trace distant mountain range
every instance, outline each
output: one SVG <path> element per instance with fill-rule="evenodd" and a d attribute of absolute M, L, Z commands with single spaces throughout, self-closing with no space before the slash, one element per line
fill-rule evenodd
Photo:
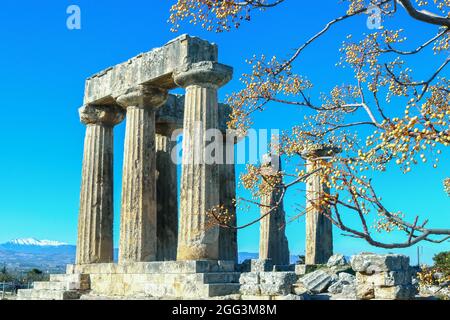
<path fill-rule="evenodd" d="M 35 268 L 51 273 L 59 273 L 64 272 L 66 264 L 73 264 L 75 260 L 76 246 L 57 241 L 47 240 L 40 240 L 32 238 L 22 238 L 9 241 L 0 245 L 0 267 L 5 266 L 10 270 L 25 271 Z M 240 262 L 249 259 L 258 259 L 258 253 L 240 252 L 238 257 Z M 298 259 L 298 256 L 291 256 L 291 263 L 295 263 Z M 114 255 L 117 256 L 117 248 Z"/>
<path fill-rule="evenodd" d="M 44 240 L 39 240 L 32 238 L 24 238 L 22 239 L 15 239 L 0 245 L 0 267 L 4 265 L 9 269 L 20 271 L 25 271 L 33 268 L 37 268 L 47 272 L 53 272 L 57 273 L 65 271 L 65 265 L 73 263 L 75 258 L 76 246 L 56 241 Z"/>
<path fill-rule="evenodd" d="M 69 244 L 63 242 L 48 240 L 38 240 L 34 238 L 24 238 L 20 239 L 15 239 L 8 242 L 3 245 L 6 246 L 14 246 L 19 245 L 32 246 L 51 247 L 49 246 L 57 247 L 62 246 L 66 246 Z"/>

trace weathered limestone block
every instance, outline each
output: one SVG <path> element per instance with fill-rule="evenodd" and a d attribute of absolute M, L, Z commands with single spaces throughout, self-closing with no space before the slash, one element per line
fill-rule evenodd
<path fill-rule="evenodd" d="M 415 293 L 412 284 L 412 274 L 409 265 L 409 257 L 401 255 L 397 255 L 391 254 L 387 255 L 361 254 L 353 257 L 351 262 L 354 270 L 357 271 L 356 277 L 357 287 L 357 297 L 364 300 L 373 299 L 387 299 L 391 300 L 402 299 L 410 299 L 414 297 Z"/>
<path fill-rule="evenodd" d="M 204 284 L 205 283 L 209 284 L 216 283 L 239 283 L 240 281 L 240 276 L 241 274 L 237 272 L 215 272 L 213 273 L 205 273 L 197 274 L 199 280 L 202 280 Z"/>
<path fill-rule="evenodd" d="M 261 289 L 259 284 L 241 284 L 240 288 L 240 292 L 242 295 L 249 296 L 257 296 L 261 295 Z"/>
<path fill-rule="evenodd" d="M 81 121 L 86 125 L 86 130 L 82 176 L 78 229 L 78 236 L 76 260 L 76 264 L 85 264 L 107 262 L 113 261 L 113 136 L 113 127 L 124 119 L 125 114 L 122 109 L 114 106 L 98 106 L 88 105 L 80 108 L 79 112 Z"/>
<path fill-rule="evenodd" d="M 285 296 L 291 294 L 293 291 L 293 285 L 298 281 L 298 276 L 293 272 L 253 272 L 241 274 L 240 281 L 241 286 L 240 291 L 242 295 L 249 296 Z"/>
<path fill-rule="evenodd" d="M 307 200 L 306 209 L 306 264 L 326 264 L 328 260 L 333 254 L 332 222 L 325 215 L 331 211 L 329 207 L 322 203 L 324 195 L 331 193 L 322 174 L 318 171 L 310 176 L 307 180 L 306 189 L 306 196 Z M 302 155 L 306 160 L 306 166 L 307 172 L 311 173 L 315 171 L 323 165 L 324 157 L 329 157 L 340 151 L 337 149 L 319 146 L 310 150 Z"/>
<path fill-rule="evenodd" d="M 363 300 L 370 300 L 375 298 L 375 286 L 371 283 L 359 282 L 357 279 L 356 290 L 356 294 L 358 299 Z"/>
<path fill-rule="evenodd" d="M 272 190 L 261 196 L 261 207 L 260 212 L 262 219 L 260 222 L 260 234 L 259 257 L 261 259 L 271 259 L 275 265 L 289 265 L 289 259 L 290 257 L 287 238 L 285 234 L 285 225 L 286 227 L 285 214 L 282 199 L 280 188 L 274 186 Z M 270 160 L 265 165 L 268 170 L 277 169 L 273 173 L 274 175 L 281 171 L 281 161 L 280 156 L 272 155 Z"/>
<path fill-rule="evenodd" d="M 356 300 L 357 298 L 357 293 L 356 282 L 353 282 L 348 285 L 344 285 L 340 294 L 341 298 L 347 300 Z"/>
<path fill-rule="evenodd" d="M 18 291 L 17 300 L 78 300 L 81 294 L 77 291 L 55 290 L 44 290 L 26 289 L 22 289 Z"/>
<path fill-rule="evenodd" d="M 336 282 L 335 282 L 328 288 L 328 292 L 334 294 L 341 294 L 344 290 L 345 287 L 350 285 L 353 286 L 355 285 L 355 280 L 356 280 L 355 276 L 352 275 L 347 273 L 340 273 L 338 278 Z"/>
<path fill-rule="evenodd" d="M 364 273 L 369 274 L 377 272 L 390 271 L 405 271 L 409 269 L 409 257 L 404 255 L 394 254 L 379 255 L 367 253 L 365 254 L 361 254 L 353 256 L 351 260 L 351 264 L 354 271 L 360 272 Z"/>
<path fill-rule="evenodd" d="M 113 102 L 113 98 L 123 94 L 127 90 L 143 84 L 156 85 L 168 89 L 176 87 L 172 75 L 173 71 L 181 67 L 186 64 L 204 61 L 217 61 L 218 55 L 218 50 L 216 45 L 192 36 L 182 35 L 163 46 L 141 54 L 125 62 L 97 73 L 86 81 L 84 101 L 85 104 L 91 103 L 104 104 Z"/>
<path fill-rule="evenodd" d="M 375 286 L 391 286 L 406 285 L 411 284 L 412 280 L 411 273 L 407 271 L 383 271 L 385 272 L 380 272 L 369 275 L 362 273 L 357 273 L 357 278 L 359 282 L 371 283 Z"/>
<path fill-rule="evenodd" d="M 274 265 L 272 260 L 270 259 L 252 259 L 251 262 L 251 272 L 268 272 L 273 271 Z"/>
<path fill-rule="evenodd" d="M 260 283 L 260 279 L 259 272 L 246 272 L 248 273 L 243 273 L 241 274 L 239 282 L 242 284 L 246 284 L 257 285 Z"/>
<path fill-rule="evenodd" d="M 298 281 L 298 276 L 293 272 L 260 272 L 260 287 L 262 295 L 283 296 L 290 294 L 292 291 L 292 286 Z"/>
<path fill-rule="evenodd" d="M 314 293 L 321 293 L 326 291 L 326 290 L 332 282 L 333 279 L 331 275 L 322 270 L 317 270 L 302 277 L 299 281 L 300 282 L 310 291 Z"/>
<path fill-rule="evenodd" d="M 158 283 L 146 283 L 144 286 L 144 291 L 147 296 L 149 296 L 159 298 L 167 297 L 168 298 L 172 297 L 176 297 L 176 294 L 175 289 L 168 286 L 164 286 Z"/>
<path fill-rule="evenodd" d="M 376 286 L 374 290 L 375 299 L 390 300 L 409 300 L 414 298 L 417 292 L 416 288 L 411 285 L 398 285 L 394 286 L 390 286 L 384 287 Z"/>
<path fill-rule="evenodd" d="M 59 283 L 63 284 L 65 290 L 76 290 L 85 291 L 90 290 L 90 276 L 87 274 L 60 274 L 56 275 L 50 275 L 50 281 L 46 283 Z"/>
<path fill-rule="evenodd" d="M 338 280 L 338 281 L 334 283 L 328 288 L 328 292 L 332 294 L 338 294 L 342 292 L 344 285 L 344 283 L 343 282 Z"/>
<path fill-rule="evenodd" d="M 219 228 L 215 224 L 212 217 L 208 215 L 208 211 L 219 205 L 220 199 L 220 189 L 219 168 L 217 163 L 206 163 L 207 140 L 206 133 L 207 129 L 218 129 L 218 113 L 217 90 L 231 80 L 232 68 L 217 63 L 207 62 L 189 64 L 175 71 L 174 76 L 175 83 L 182 87 L 186 88 L 183 149 L 180 204 L 180 227 L 177 256 L 178 260 L 219 259 Z"/>
<path fill-rule="evenodd" d="M 341 280 L 347 283 L 351 283 L 356 281 L 356 277 L 354 275 L 347 273 L 343 272 L 338 274 L 339 280 Z"/>
<path fill-rule="evenodd" d="M 122 186 L 122 202 L 119 255 L 119 263 L 154 261 L 156 257 L 157 244 L 156 175 L 155 122 L 155 110 L 167 101 L 167 91 L 149 86 L 139 86 L 118 97 L 117 102 L 127 109 L 127 121 L 125 137 L 124 158 Z"/>
<path fill-rule="evenodd" d="M 338 267 L 347 265 L 347 262 L 343 254 L 336 254 L 332 256 L 328 259 L 327 266 L 329 268 L 335 267 Z"/>

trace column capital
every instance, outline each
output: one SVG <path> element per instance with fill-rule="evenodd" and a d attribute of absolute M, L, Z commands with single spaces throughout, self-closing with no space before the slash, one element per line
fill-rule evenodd
<path fill-rule="evenodd" d="M 233 71 L 232 67 L 215 62 L 209 61 L 202 61 L 204 62 L 186 64 L 175 71 L 173 75 L 174 81 L 178 86 L 185 88 L 193 85 L 210 86 L 218 88 L 223 86 L 232 79 Z"/>
<path fill-rule="evenodd" d="M 168 90 L 160 88 L 146 85 L 140 85 L 130 89 L 121 95 L 116 98 L 117 103 L 124 108 L 132 107 L 153 108 L 159 108 L 167 101 L 168 97 Z"/>
<path fill-rule="evenodd" d="M 79 109 L 80 121 L 86 125 L 91 124 L 101 124 L 110 126 L 114 126 L 118 124 L 124 120 L 125 114 L 124 110 L 117 106 L 113 105 L 109 106 L 91 105 L 85 105 Z"/>
<path fill-rule="evenodd" d="M 313 144 L 315 145 L 308 146 L 301 154 L 303 158 L 309 160 L 313 160 L 316 158 L 327 157 L 331 157 L 342 152 L 341 148 L 333 146 L 328 146 L 320 144 Z"/>

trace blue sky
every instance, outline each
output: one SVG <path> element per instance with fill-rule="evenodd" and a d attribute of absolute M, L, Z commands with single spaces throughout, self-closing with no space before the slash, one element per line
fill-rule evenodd
<path fill-rule="evenodd" d="M 221 91 L 221 98 L 239 87 L 239 75 L 248 70 L 244 60 L 255 54 L 284 56 L 323 27 L 329 20 L 344 12 L 344 6 L 336 1 L 309 1 L 287 0 L 286 4 L 262 14 L 253 15 L 252 23 L 246 23 L 237 31 L 219 34 L 206 32 L 199 27 L 184 25 L 177 34 L 171 33 L 167 21 L 170 5 L 175 1 L 133 0 L 123 1 L 85 0 L 59 1 L 4 0 L 0 6 L 0 77 L 2 116 L 0 148 L 2 155 L 0 159 L 0 243 L 19 237 L 47 238 L 72 243 L 76 243 L 77 221 L 84 128 L 79 121 L 77 111 L 82 102 L 85 78 L 112 65 L 122 62 L 137 54 L 160 46 L 180 34 L 187 33 L 218 43 L 220 50 L 220 61 L 235 67 L 235 79 Z M 438 169 L 432 169 L 431 165 L 421 167 L 411 174 L 404 175 L 394 168 L 376 179 L 376 184 L 380 189 L 389 208 L 428 217 L 431 226 L 450 227 L 450 199 L 442 192 L 442 179 L 450 174 L 448 169 L 450 161 L 446 150 Z M 337 51 L 342 41 L 348 33 L 360 34 L 371 32 L 366 27 L 365 17 L 358 17 L 339 26 L 307 50 L 298 62 L 297 71 L 309 77 L 316 84 L 315 95 L 347 80 L 349 75 L 334 66 L 338 59 Z M 290 107 L 280 106 L 255 116 L 255 127 L 286 129 L 300 122 L 305 114 Z M 115 232 L 117 243 L 124 124 L 116 128 L 115 189 Z M 335 251 L 349 255 L 361 251 L 383 251 L 369 246 L 363 241 L 341 236 L 339 231 L 335 230 Z M 288 224 L 287 231 L 292 253 L 304 253 L 304 223 L 302 219 Z M 416 44 L 433 33 L 433 29 L 410 21 L 403 14 L 397 19 L 413 37 Z M 256 252 L 258 247 L 258 224 L 239 233 L 240 250 Z M 66 27 L 66 8 L 72 4 L 80 5 L 82 15 L 82 29 L 70 31 Z M 433 254 L 450 248 L 449 242 L 439 245 L 422 244 L 425 260 L 429 262 Z M 295 216 L 295 204 L 304 202 L 299 194 L 291 194 L 285 204 L 288 217 Z M 439 59 L 422 61 L 417 57 L 419 74 L 427 74 L 427 68 L 439 63 Z M 239 224 L 254 219 L 259 214 L 253 210 L 239 215 Z M 415 248 L 395 251 L 412 255 L 415 262 Z M 400 241 L 397 234 L 382 237 Z"/>

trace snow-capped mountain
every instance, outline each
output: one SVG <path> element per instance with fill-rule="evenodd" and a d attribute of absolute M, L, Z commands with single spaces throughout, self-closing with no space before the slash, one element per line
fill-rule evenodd
<path fill-rule="evenodd" d="M 15 239 L 2 244 L 0 244 L 0 250 L 6 250 L 14 252 L 23 252 L 37 254 L 52 254 L 69 253 L 75 252 L 75 246 L 65 243 L 57 241 L 45 240 L 40 240 L 33 238 L 18 238 L 20 239 Z"/>
<path fill-rule="evenodd" d="M 59 272 L 64 270 L 66 264 L 70 264 L 74 262 L 75 258 L 76 246 L 58 241 L 46 240 L 40 240 L 33 238 L 19 238 L 0 244 L 0 266 L 5 265 L 8 269 L 23 270 L 28 270 L 32 268 L 36 268 L 47 271 Z"/>
<path fill-rule="evenodd" d="M 15 245 L 36 246 L 43 246 L 41 247 L 48 246 L 54 247 L 61 246 L 66 246 L 69 244 L 63 242 L 48 240 L 40 240 L 33 238 L 18 238 L 20 239 L 15 239 L 8 242 L 3 245 Z"/>

